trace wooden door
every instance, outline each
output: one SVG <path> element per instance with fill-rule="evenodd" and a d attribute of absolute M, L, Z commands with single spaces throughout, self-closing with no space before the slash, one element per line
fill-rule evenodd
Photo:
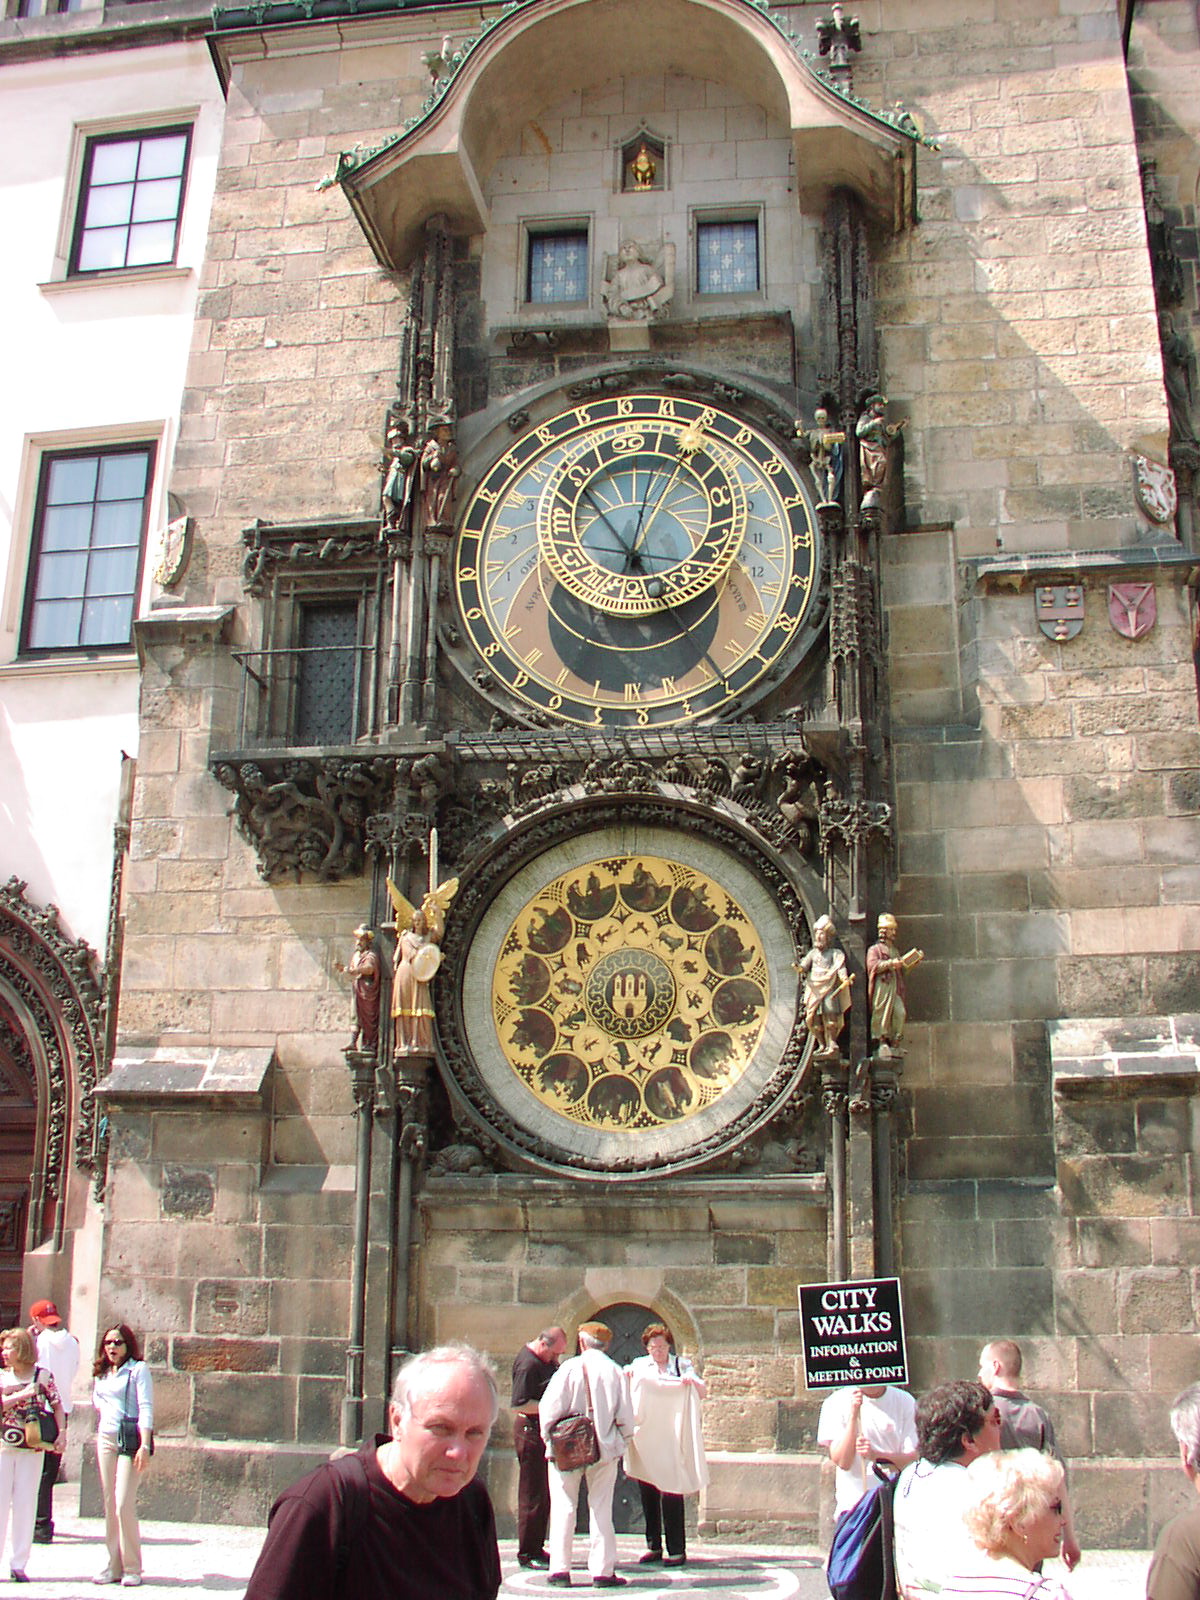
<path fill-rule="evenodd" d="M 34 1086 L 13 1054 L 7 1028 L 0 1030 L 0 1328 L 25 1324 L 22 1290 L 22 1277 L 36 1132 L 37 1111 Z"/>

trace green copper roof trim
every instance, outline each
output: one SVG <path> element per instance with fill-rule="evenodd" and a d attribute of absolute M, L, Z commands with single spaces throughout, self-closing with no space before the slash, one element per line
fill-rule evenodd
<path fill-rule="evenodd" d="M 248 0 L 235 4 L 216 4 L 212 10 L 212 27 L 216 32 L 313 22 L 435 8 L 445 9 L 457 0 Z"/>

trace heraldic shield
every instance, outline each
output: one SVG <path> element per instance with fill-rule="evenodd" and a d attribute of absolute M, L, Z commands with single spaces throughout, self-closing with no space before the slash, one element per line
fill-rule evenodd
<path fill-rule="evenodd" d="M 1153 583 L 1127 583 L 1108 586 L 1109 617 L 1113 627 L 1118 634 L 1131 640 L 1139 639 L 1151 630 L 1156 620 L 1156 592 Z"/>

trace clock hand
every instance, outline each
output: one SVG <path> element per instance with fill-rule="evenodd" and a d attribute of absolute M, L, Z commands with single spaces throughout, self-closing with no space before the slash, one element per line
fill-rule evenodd
<path fill-rule="evenodd" d="M 626 571 L 631 570 L 629 563 L 635 553 L 634 547 L 627 543 L 588 488 L 584 488 L 583 497 L 590 502 L 596 512 L 599 519 L 612 534 L 617 541 L 617 545 L 626 557 Z"/>
<path fill-rule="evenodd" d="M 680 613 L 679 604 L 667 599 L 660 609 L 665 612 L 674 616 L 682 623 L 683 632 L 685 636 L 693 633 L 697 623 L 687 621 Z M 722 687 L 727 691 L 729 686 L 727 676 L 706 648 L 701 653 L 701 659 L 707 662 L 721 683 Z"/>
<path fill-rule="evenodd" d="M 674 483 L 683 464 L 703 447 L 703 427 L 698 419 L 687 427 L 680 436 L 677 448 L 677 459 L 667 484 L 655 503 L 654 508 L 644 526 L 640 526 L 630 552 L 636 552 L 645 538 Z"/>
<path fill-rule="evenodd" d="M 648 469 L 646 487 L 640 507 L 634 531 L 634 546 L 640 542 L 639 537 L 651 489 L 657 475 L 657 468 Z"/>

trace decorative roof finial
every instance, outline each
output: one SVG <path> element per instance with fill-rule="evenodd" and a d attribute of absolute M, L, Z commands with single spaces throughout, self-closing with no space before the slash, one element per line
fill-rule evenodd
<path fill-rule="evenodd" d="M 816 26 L 820 56 L 829 58 L 829 70 L 835 84 L 843 93 L 849 93 L 852 87 L 852 71 L 851 54 L 861 52 L 861 37 L 858 17 L 845 18 L 841 4 L 834 3 L 831 16 L 820 19 Z"/>

